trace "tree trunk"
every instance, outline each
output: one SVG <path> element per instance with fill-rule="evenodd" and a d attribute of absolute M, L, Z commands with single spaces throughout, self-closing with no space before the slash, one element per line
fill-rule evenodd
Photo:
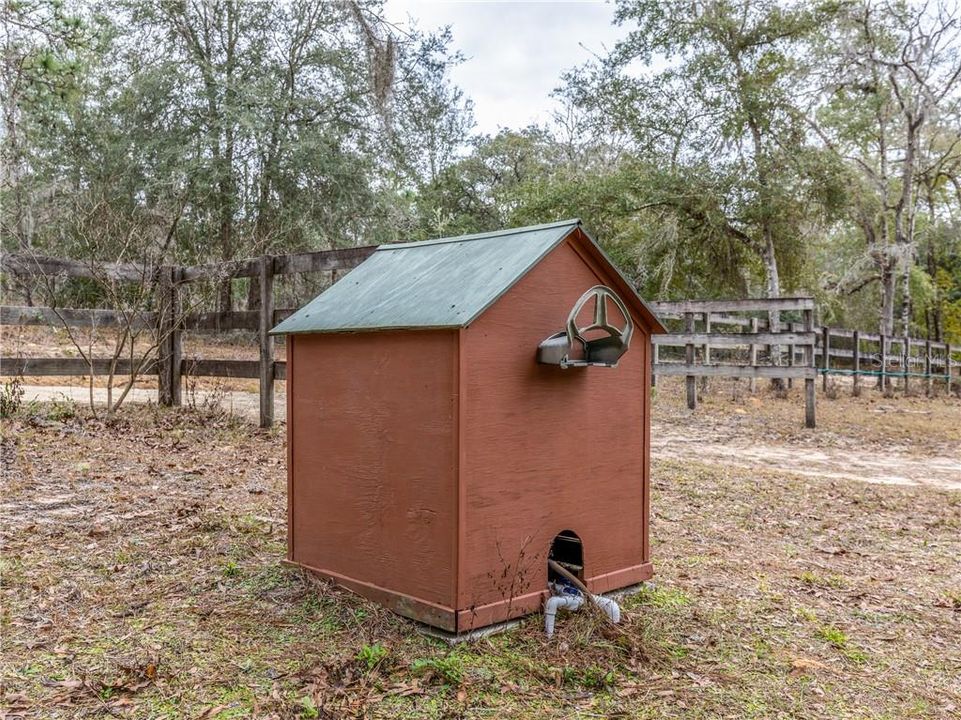
<path fill-rule="evenodd" d="M 889 253 L 885 252 L 882 257 L 880 264 L 880 270 L 882 294 L 879 332 L 888 337 L 894 335 L 894 307 L 896 284 L 896 277 L 895 268 Z"/>
<path fill-rule="evenodd" d="M 232 286 L 230 278 L 226 278 L 220 281 L 218 289 L 218 309 L 222 312 L 229 312 L 232 308 Z"/>
<path fill-rule="evenodd" d="M 912 300 L 910 282 L 910 276 L 913 263 L 913 254 L 909 253 L 902 261 L 902 303 L 901 314 L 902 334 L 905 336 L 911 336 L 910 332 L 912 312 Z"/>
<path fill-rule="evenodd" d="M 247 310 L 250 311 L 259 310 L 261 306 L 260 297 L 260 279 L 257 275 L 253 277 L 249 278 L 249 283 L 247 297 Z"/>
<path fill-rule="evenodd" d="M 781 293 L 779 272 L 773 237 L 769 229 L 765 230 L 765 249 L 763 255 L 766 276 L 767 298 L 779 298 Z M 775 333 L 780 332 L 780 311 L 773 310 L 768 313 L 768 332 Z M 771 364 L 777 366 L 781 365 L 781 347 L 773 344 L 770 348 Z M 773 378 L 770 385 L 777 390 L 783 389 L 784 384 L 782 378 Z"/>
<path fill-rule="evenodd" d="M 927 234 L 928 238 L 926 256 L 926 263 L 927 273 L 934 284 L 934 299 L 930 306 L 930 313 L 926 312 L 926 317 L 930 317 L 927 330 L 927 338 L 938 342 L 942 341 L 941 326 L 942 296 L 941 289 L 937 283 L 937 252 L 935 242 L 935 232 L 931 232 L 932 227 Z M 929 186 L 927 190 L 928 206 L 928 213 L 933 224 L 936 213 L 933 192 Z"/>

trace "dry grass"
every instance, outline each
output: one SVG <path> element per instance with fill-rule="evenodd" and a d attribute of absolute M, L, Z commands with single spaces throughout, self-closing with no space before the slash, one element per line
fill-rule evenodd
<path fill-rule="evenodd" d="M 417 633 L 412 625 L 361 599 L 280 566 L 285 550 L 285 451 L 282 433 L 260 432 L 231 416 L 131 406 L 109 425 L 65 404 L 41 407 L 42 414 L 3 421 L 2 568 L 3 611 L 0 704 L 7 718 L 456 717 L 475 718 L 664 717 L 752 717 L 949 718 L 961 715 L 961 492 L 844 482 L 680 461 L 654 462 L 653 525 L 656 584 L 626 602 L 624 633 L 608 635 L 587 616 L 561 617 L 554 642 L 546 643 L 536 615 L 514 631 L 453 649 Z M 924 418 L 922 435 L 935 438 L 939 451 L 956 436 L 956 405 L 928 404 L 932 416 L 890 412 L 877 424 L 865 412 L 868 400 L 820 404 L 822 430 L 803 435 L 798 402 L 732 402 L 720 393 L 692 417 L 659 390 L 657 422 L 735 423 L 739 433 L 780 434 L 790 442 L 832 442 L 848 432 L 856 406 L 856 442 L 885 446 L 890 421 Z"/>
<path fill-rule="evenodd" d="M 961 381 L 955 382 L 952 396 L 946 395 L 943 382 L 934 385 L 932 397 L 927 397 L 925 382 L 912 378 L 907 397 L 898 385 L 893 397 L 887 399 L 873 385 L 865 385 L 861 397 L 852 397 L 849 379 L 839 390 L 836 398 L 832 399 L 821 391 L 821 380 L 817 379 L 817 428 L 815 433 L 804 427 L 803 381 L 796 381 L 794 387 L 783 392 L 775 392 L 765 381 L 760 381 L 754 394 L 749 393 L 747 381 L 712 379 L 706 392 L 700 392 L 696 418 L 699 431 L 711 430 L 723 438 L 734 438 L 741 435 L 754 440 L 821 447 L 871 449 L 881 452 L 914 452 L 922 454 L 948 453 L 957 456 L 961 441 Z M 683 426 L 690 422 L 691 415 L 686 406 L 682 378 L 666 378 L 658 381 L 655 404 L 655 419 L 663 423 Z"/>

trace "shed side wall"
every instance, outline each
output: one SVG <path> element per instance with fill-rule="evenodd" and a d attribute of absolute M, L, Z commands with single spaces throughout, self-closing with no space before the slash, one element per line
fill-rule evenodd
<path fill-rule="evenodd" d="M 465 356 L 462 420 L 465 428 L 461 460 L 461 482 L 465 485 L 466 515 L 463 521 L 459 598 L 459 629 L 482 625 L 535 608 L 546 585 L 546 557 L 552 538 L 562 530 L 574 530 L 584 542 L 585 573 L 594 591 L 605 591 L 650 577 L 646 541 L 647 399 L 649 336 L 637 317 L 632 346 L 616 368 L 563 369 L 536 364 L 536 347 L 546 336 L 563 329 L 569 310 L 585 290 L 596 284 L 609 282 L 600 267 L 593 267 L 572 239 L 555 250 L 462 334 L 461 351 Z"/>
<path fill-rule="evenodd" d="M 456 519 L 456 433 L 457 333 L 449 331 L 402 331 L 394 332 L 297 335 L 289 425 L 290 439 L 292 561 L 329 575 L 383 602 L 385 597 L 381 590 L 403 597 L 391 605 L 405 614 L 417 616 L 419 611 L 405 611 L 406 598 L 453 610 Z"/>

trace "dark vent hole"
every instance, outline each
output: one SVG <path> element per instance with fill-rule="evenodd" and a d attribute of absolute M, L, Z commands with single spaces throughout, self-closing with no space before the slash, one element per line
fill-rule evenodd
<path fill-rule="evenodd" d="M 549 554 L 549 558 L 555 561 L 583 581 L 583 549 L 581 539 L 572 530 L 564 530 L 554 538 Z M 557 574 L 549 568 L 548 577 L 552 582 L 557 579 Z"/>

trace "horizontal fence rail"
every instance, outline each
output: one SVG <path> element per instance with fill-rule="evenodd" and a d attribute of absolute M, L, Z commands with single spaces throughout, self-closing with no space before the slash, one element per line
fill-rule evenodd
<path fill-rule="evenodd" d="M 158 402 L 178 405 L 184 376 L 260 379 L 261 425 L 268 426 L 273 422 L 273 381 L 286 378 L 286 363 L 274 359 L 274 342 L 268 331 L 296 310 L 273 307 L 273 277 L 291 274 L 350 270 L 375 252 L 376 246 L 288 254 L 182 267 L 89 262 L 11 253 L 0 254 L 3 271 L 27 276 L 67 277 L 137 283 L 156 282 L 155 310 L 131 311 L 104 309 L 1 306 L 0 326 L 154 329 L 160 344 L 154 356 L 140 362 L 124 359 L 42 358 L 0 357 L 0 375 L 51 376 L 120 375 L 135 373 L 158 376 Z M 653 380 L 661 376 L 685 376 L 688 406 L 697 407 L 696 379 L 712 378 L 747 379 L 753 391 L 757 379 L 805 380 L 806 425 L 815 426 L 814 382 L 820 374 L 827 389 L 829 376 L 851 376 L 856 394 L 864 377 L 877 378 L 877 387 L 887 389 L 896 377 L 907 391 L 910 378 L 925 378 L 929 393 L 935 380 L 946 384 L 949 394 L 960 362 L 951 357 L 958 352 L 946 343 L 814 326 L 815 301 L 808 297 L 766 299 L 688 300 L 649 303 L 654 311 L 670 327 L 669 333 L 652 336 Z M 182 312 L 179 291 L 186 283 L 251 277 L 260 283 L 259 309 L 221 312 Z M 209 359 L 192 357 L 183 351 L 183 332 L 222 332 L 238 330 L 257 333 L 258 360 Z M 749 315 L 776 313 L 784 320 L 772 329 L 767 317 Z"/>
<path fill-rule="evenodd" d="M 147 264 L 141 265 L 127 263 L 87 262 L 37 255 L 28 255 L 0 252 L 0 264 L 5 272 L 26 276 L 68 277 L 127 282 L 141 282 L 146 278 L 151 278 L 157 270 L 157 266 Z"/>
<path fill-rule="evenodd" d="M 817 341 L 813 323 L 814 301 L 808 297 L 768 299 L 762 298 L 726 300 L 689 300 L 652 303 L 652 307 L 664 321 L 684 320 L 684 331 L 652 336 L 653 360 L 652 377 L 665 376 L 685 376 L 687 406 L 693 410 L 697 404 L 697 378 L 722 377 L 749 380 L 751 391 L 755 389 L 757 379 L 766 378 L 779 381 L 803 379 L 805 383 L 805 425 L 812 428 L 816 425 L 815 392 L 816 367 L 814 351 Z M 739 318 L 738 314 L 752 312 L 801 314 L 804 321 L 800 327 L 767 325 L 762 333 L 759 317 Z M 748 347 L 747 360 L 717 362 L 711 352 Z M 684 346 L 684 360 L 679 362 L 661 358 L 660 350 L 672 347 Z M 748 332 L 715 332 L 714 325 L 748 328 Z M 769 348 L 769 362 L 759 364 L 759 348 Z M 787 364 L 783 363 L 782 348 L 788 349 Z M 801 347 L 801 361 L 797 361 L 796 350 Z M 697 322 L 702 323 L 702 330 L 697 330 Z"/>
<path fill-rule="evenodd" d="M 707 313 L 723 313 L 757 311 L 768 312 L 773 311 L 814 310 L 814 299 L 806 296 L 796 298 L 770 298 L 719 300 L 700 300 L 660 301 L 649 304 L 659 315 L 677 313 L 681 314 L 690 312 L 702 314 Z"/>
<path fill-rule="evenodd" d="M 0 374 L 7 376 L 17 375 L 28 376 L 70 376 L 107 375 L 111 370 L 111 360 L 106 358 L 96 358 L 89 362 L 82 358 L 27 358 L 13 356 L 0 358 Z M 185 358 L 182 363 L 182 376 L 252 379 L 259 377 L 261 363 L 257 360 L 203 359 Z M 129 359 L 117 359 L 112 372 L 117 375 L 130 374 L 135 368 Z M 139 372 L 144 375 L 156 375 L 158 371 L 158 361 L 150 359 L 144 362 Z M 282 361 L 274 361 L 275 379 L 281 380 L 286 378 L 286 363 Z"/>

